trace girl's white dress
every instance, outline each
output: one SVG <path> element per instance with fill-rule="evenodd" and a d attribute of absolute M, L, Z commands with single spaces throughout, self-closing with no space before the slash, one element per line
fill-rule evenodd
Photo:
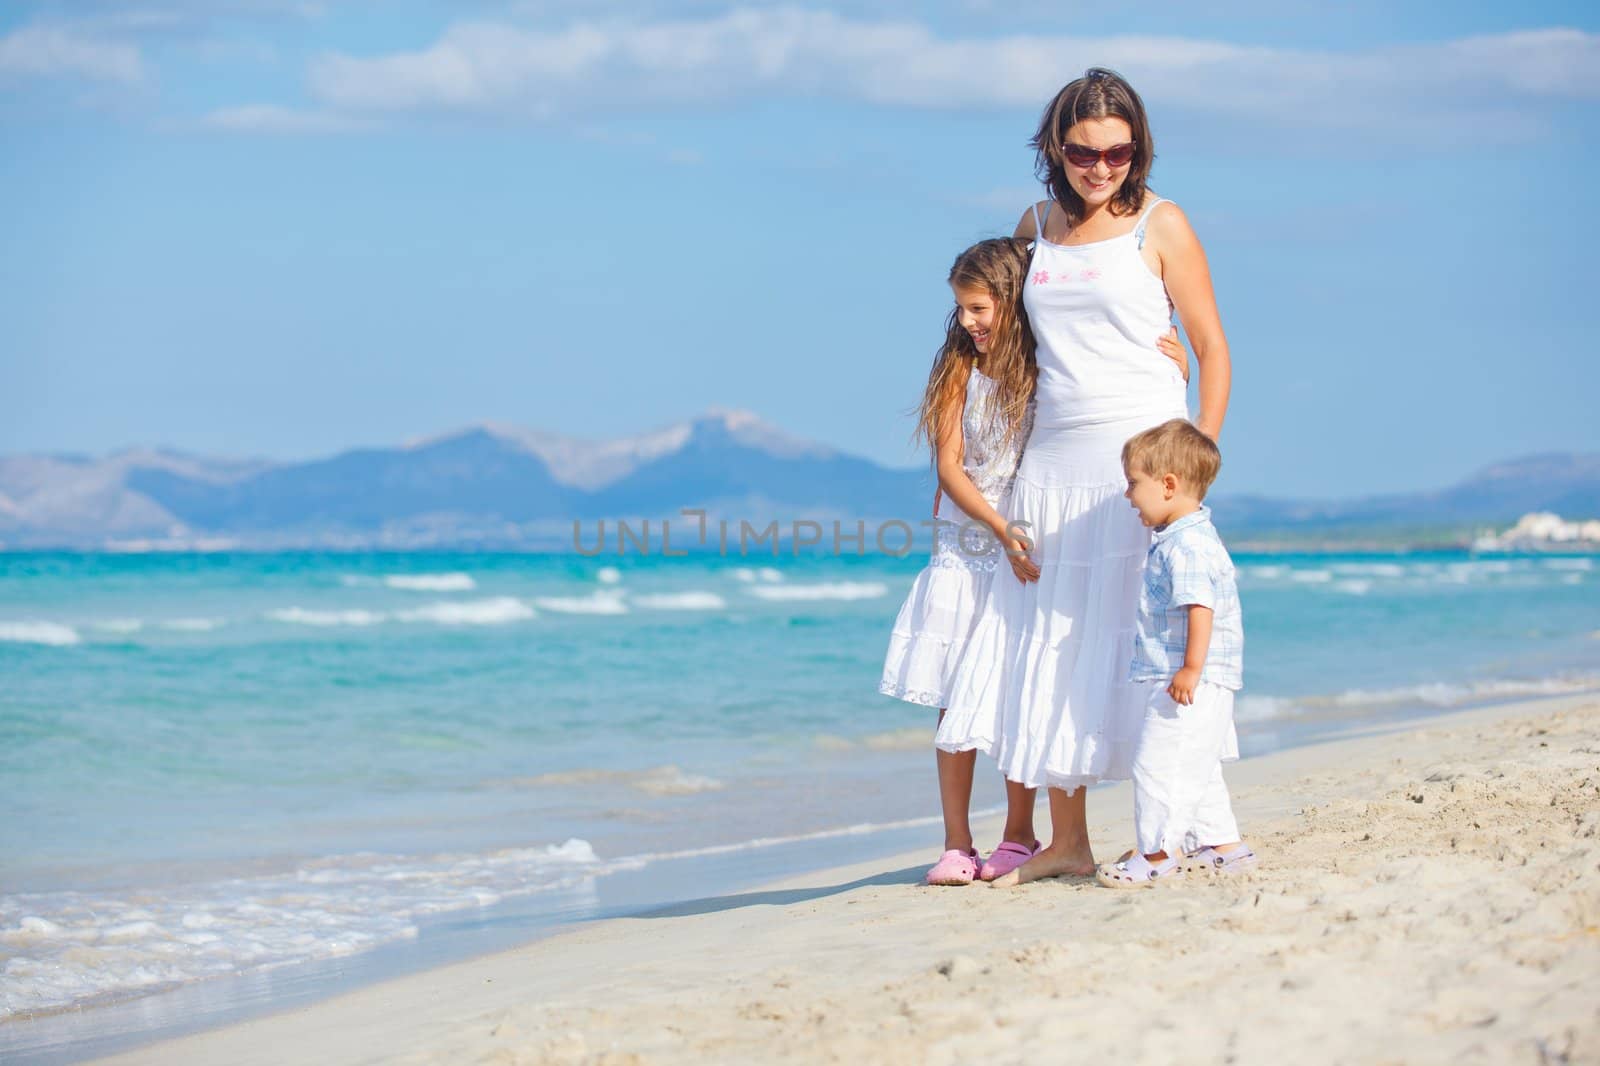
<path fill-rule="evenodd" d="M 953 670 L 997 570 L 1011 571 L 989 529 L 972 522 L 947 496 L 940 494 L 933 550 L 928 563 L 917 576 L 893 626 L 878 692 L 906 701 L 930 707 L 945 708 Z M 1024 442 L 1031 428 L 1032 405 L 1011 442 L 1006 441 L 1001 417 L 994 399 L 995 383 L 974 368 L 969 375 L 962 419 L 964 441 L 963 468 L 986 500 L 1003 514 Z"/>
<path fill-rule="evenodd" d="M 1085 245 L 1058 245 L 1043 239 L 1044 219 L 1036 215 L 1037 239 L 1023 298 L 1039 348 L 1035 423 L 1003 515 L 1028 526 L 1041 576 L 1025 586 L 1007 572 L 993 584 L 946 691 L 948 711 L 934 741 L 943 751 L 980 750 L 992 755 L 1009 781 L 1071 790 L 1104 779 L 1128 779 L 1144 713 L 1141 687 L 1129 680 L 1137 603 L 1150 536 L 1127 500 L 1119 453 L 1125 440 L 1144 429 L 1187 414 L 1182 373 L 1155 345 L 1170 325 L 1171 307 L 1163 283 L 1146 265 L 1139 250 L 1155 201 L 1126 235 Z"/>

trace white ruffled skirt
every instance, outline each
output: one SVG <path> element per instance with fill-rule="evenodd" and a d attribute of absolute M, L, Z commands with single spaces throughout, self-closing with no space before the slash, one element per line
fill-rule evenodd
<path fill-rule="evenodd" d="M 981 605 L 986 601 L 998 566 L 1011 573 L 987 531 L 969 530 L 963 539 L 958 529 L 940 529 L 928 564 L 917 576 L 892 628 L 878 692 L 918 705 L 946 708 L 955 667 L 967 644 Z M 950 522 L 967 522 L 965 514 L 945 500 L 939 517 Z M 1002 514 L 1006 505 L 1003 497 L 996 505 Z"/>
<path fill-rule="evenodd" d="M 1070 790 L 1102 780 L 1129 778 L 1144 711 L 1143 688 L 1129 680 L 1138 597 L 1150 535 L 1123 494 L 1126 484 L 1120 461 L 1121 446 L 1131 435 L 1184 413 L 1178 410 L 1066 429 L 1034 427 L 1009 499 L 1008 519 L 1029 524 L 1040 580 L 1022 585 L 1005 563 L 991 586 L 950 682 L 946 715 L 934 741 L 943 751 L 980 750 L 994 757 L 1005 777 L 1031 787 L 1047 786 Z"/>

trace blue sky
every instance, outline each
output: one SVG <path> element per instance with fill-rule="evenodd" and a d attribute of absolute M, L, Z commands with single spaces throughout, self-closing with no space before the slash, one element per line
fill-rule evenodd
<path fill-rule="evenodd" d="M 749 3 L 301 0 L 22 1 L 0 7 L 0 451 L 102 452 L 142 443 L 220 454 L 299 458 L 414 438 L 489 419 L 591 437 L 640 433 L 715 406 L 750 409 L 793 432 L 898 466 L 917 463 L 909 420 L 947 309 L 947 264 L 970 241 L 1009 229 L 1036 191 L 1027 139 L 1053 90 L 1093 63 L 1120 68 L 1146 96 L 1159 148 L 1152 185 L 1185 207 L 1207 247 L 1236 367 L 1222 490 L 1311 497 L 1436 487 L 1497 459 L 1550 450 L 1600 450 L 1591 295 L 1600 217 L 1591 188 L 1600 153 L 1600 13 L 1590 4 L 1266 2 L 1109 4 L 984 0 L 923 4 L 862 0 L 821 7 Z"/>

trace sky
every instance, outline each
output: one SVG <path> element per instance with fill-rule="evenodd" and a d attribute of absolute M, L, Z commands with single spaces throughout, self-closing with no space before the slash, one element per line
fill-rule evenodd
<path fill-rule="evenodd" d="M 1440 487 L 1499 460 L 1548 451 L 1600 451 L 1592 296 L 1600 218 L 1591 177 L 1600 161 L 1600 8 L 1584 3 L 1148 2 L 1137 6 L 1034 0 L 841 0 L 837 4 L 352 0 L 9 0 L 0 18 L 0 451 L 102 454 L 133 445 L 289 460 L 411 440 L 490 420 L 595 439 L 638 434 L 720 407 L 749 410 L 793 433 L 895 466 L 920 464 L 911 419 L 951 300 L 943 278 L 962 247 L 1010 229 L 1039 190 L 1027 141 L 1053 92 L 1092 64 L 1121 70 L 1146 98 L 1158 148 L 1151 186 L 1183 206 L 1207 250 L 1235 369 L 1219 490 L 1316 499 Z"/>

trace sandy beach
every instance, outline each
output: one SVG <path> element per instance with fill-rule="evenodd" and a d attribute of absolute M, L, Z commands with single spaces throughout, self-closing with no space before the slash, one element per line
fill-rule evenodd
<path fill-rule="evenodd" d="M 1085 881 L 1053 881 L 1010 890 L 924 888 L 918 881 L 932 851 L 823 871 L 760 891 L 707 898 L 638 917 L 595 923 L 528 946 L 354 991 L 319 1004 L 161 1043 L 101 1061 L 117 1063 L 684 1063 L 752 1061 L 930 1063 L 1088 1060 L 1090 1056 L 1137 1062 L 1600 1062 L 1600 702 L 1589 696 L 1498 706 L 1431 719 L 1421 727 L 1285 751 L 1237 764 L 1230 775 L 1242 824 L 1264 861 L 1253 873 L 1118 893 Z M 1109 860 L 1130 841 L 1130 796 L 1126 785 L 1093 793 L 1089 813 L 1099 855 Z"/>

